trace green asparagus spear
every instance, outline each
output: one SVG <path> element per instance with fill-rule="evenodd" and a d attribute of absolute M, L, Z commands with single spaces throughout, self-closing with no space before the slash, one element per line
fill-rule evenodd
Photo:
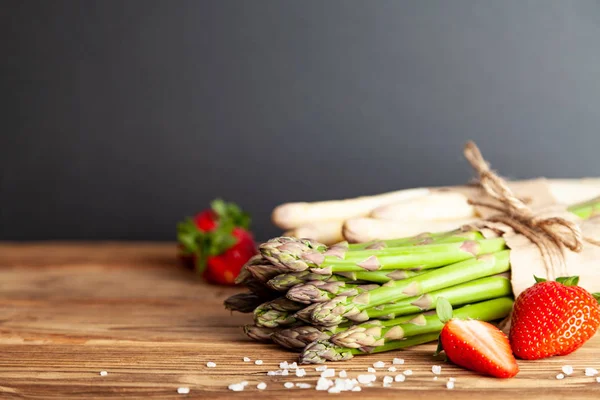
<path fill-rule="evenodd" d="M 291 325 L 298 320 L 293 315 L 296 311 L 300 310 L 304 305 L 298 303 L 290 300 L 284 297 L 282 297 L 260 305 L 254 310 L 254 320 L 256 325 L 261 327 L 274 328 L 281 326 Z"/>
<path fill-rule="evenodd" d="M 305 304 L 309 304 L 328 301 L 338 296 L 354 296 L 381 287 L 377 284 L 360 285 L 347 283 L 339 281 L 330 282 L 328 281 L 312 281 L 305 284 L 295 286 L 287 292 L 286 297 L 291 300 Z"/>
<path fill-rule="evenodd" d="M 331 337 L 331 342 L 343 347 L 353 348 L 376 347 L 381 346 L 389 342 L 423 334 L 440 332 L 445 324 L 435 315 L 425 316 L 421 314 L 407 322 L 401 321 L 392 325 L 387 324 L 384 326 L 380 323 L 374 324 L 370 321 L 350 328 Z M 486 321 L 491 321 L 506 317 L 512 309 L 513 301 L 511 297 L 503 297 L 464 306 L 454 310 L 454 317 L 461 319 L 471 318 Z"/>
<path fill-rule="evenodd" d="M 391 281 L 372 291 L 363 293 L 357 296 L 349 297 L 341 296 L 330 301 L 316 304 L 316 307 L 312 308 L 311 317 L 312 322 L 319 325 L 339 325 L 346 318 L 358 322 L 363 322 L 369 319 L 368 313 L 363 311 L 369 308 L 417 296 L 484 277 L 506 272 L 510 269 L 509 256 L 509 249 L 492 254 L 487 254 L 471 259 L 446 266 L 421 275 L 400 281 Z"/>
<path fill-rule="evenodd" d="M 404 349 L 410 347 L 435 341 L 438 337 L 438 333 L 429 333 L 408 338 L 404 340 L 393 341 L 382 346 L 369 348 L 359 349 L 345 348 L 334 344 L 326 340 L 313 342 L 306 347 L 299 356 L 299 360 L 301 364 L 311 364 L 324 363 L 327 361 L 344 361 L 352 358 L 357 355 L 376 353 Z"/>

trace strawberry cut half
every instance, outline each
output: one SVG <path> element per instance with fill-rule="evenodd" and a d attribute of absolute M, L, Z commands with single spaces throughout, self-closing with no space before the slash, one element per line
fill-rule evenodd
<path fill-rule="evenodd" d="M 440 343 L 449 360 L 455 364 L 470 370 L 499 378 L 510 378 L 516 375 L 519 371 L 516 360 L 512 353 L 509 341 L 505 334 L 492 324 L 477 320 L 466 320 L 452 319 L 446 323 L 440 335 Z"/>

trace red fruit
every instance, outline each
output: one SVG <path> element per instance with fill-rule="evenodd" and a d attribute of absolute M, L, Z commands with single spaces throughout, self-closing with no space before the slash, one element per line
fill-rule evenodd
<path fill-rule="evenodd" d="M 196 225 L 200 230 L 205 232 L 214 230 L 217 226 L 217 221 L 218 217 L 216 213 L 211 209 L 207 209 L 199 213 L 194 217 L 194 221 Z"/>
<path fill-rule="evenodd" d="M 179 258 L 186 265 L 190 265 L 203 274 L 204 279 L 212 283 L 231 285 L 235 284 L 235 280 L 244 265 L 251 257 L 257 253 L 252 234 L 247 230 L 251 219 L 237 205 L 216 200 L 211 203 L 211 207 L 178 224 Z"/>
<path fill-rule="evenodd" d="M 558 278 L 566 284 L 554 281 L 542 281 L 529 288 L 519 295 L 514 305 L 509 338 L 514 353 L 518 358 L 533 360 L 552 356 L 569 354 L 580 347 L 595 334 L 600 324 L 600 308 L 594 296 L 581 287 L 577 286 L 577 278 Z"/>
<path fill-rule="evenodd" d="M 446 323 L 440 335 L 440 341 L 449 360 L 455 364 L 470 370 L 500 378 L 511 378 L 520 371 L 513 355 L 508 339 L 505 334 L 492 324 L 477 320 L 466 320 L 452 319 Z"/>
<path fill-rule="evenodd" d="M 235 244 L 220 255 L 207 257 L 206 268 L 204 269 L 203 276 L 208 282 L 226 285 L 235 285 L 235 279 L 239 274 L 244 264 L 253 256 L 257 253 L 253 237 L 249 232 L 241 228 L 237 227 L 233 229 L 232 234 L 238 240 Z"/>

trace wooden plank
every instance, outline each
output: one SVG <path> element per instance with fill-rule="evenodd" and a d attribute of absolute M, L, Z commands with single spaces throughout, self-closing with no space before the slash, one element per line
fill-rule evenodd
<path fill-rule="evenodd" d="M 430 358 L 435 346 L 428 345 L 405 351 L 360 357 L 344 363 L 332 363 L 329 367 L 346 370 L 351 378 L 363 373 L 373 362 L 381 360 L 389 364 L 394 356 L 407 360 L 398 370 L 410 369 L 415 373 L 402 383 L 393 383 L 391 388 L 381 388 L 382 376 L 395 374 L 382 369 L 375 384 L 359 393 L 328 394 L 310 389 L 285 389 L 282 384 L 288 381 L 315 384 L 319 373 L 311 366 L 306 377 L 268 377 L 266 371 L 278 369 L 279 361 L 294 361 L 296 354 L 248 340 L 238 327 L 252 320 L 248 315 L 231 314 L 222 308 L 222 301 L 239 289 L 207 285 L 176 263 L 172 244 L 148 243 L 40 243 L 28 244 L 2 243 L 0 250 L 0 398 L 64 399 L 85 398 L 241 398 L 292 399 L 324 397 L 378 399 L 399 396 L 418 399 L 439 396 L 449 399 L 513 399 L 517 397 L 594 399 L 600 397 L 600 383 L 582 373 L 585 366 L 600 369 L 600 337 L 596 337 L 573 355 L 532 362 L 520 362 L 521 371 L 515 379 L 505 380 L 482 377 L 443 362 L 435 362 Z M 554 379 L 566 363 L 576 368 L 574 374 L 563 380 Z M 250 383 L 245 391 L 235 393 L 227 390 L 227 385 L 244 380 Z M 442 375 L 435 381 L 430 367 L 436 363 L 442 365 Z M 455 390 L 447 390 L 445 384 L 449 377 L 457 378 Z M 263 365 L 242 362 L 242 356 L 263 360 Z M 191 388 L 190 395 L 178 395 L 176 389 L 183 386 Z M 263 381 L 269 385 L 266 391 L 260 393 L 254 386 Z M 217 363 L 217 368 L 206 368 L 208 360 Z M 101 370 L 109 371 L 107 377 L 98 375 Z"/>

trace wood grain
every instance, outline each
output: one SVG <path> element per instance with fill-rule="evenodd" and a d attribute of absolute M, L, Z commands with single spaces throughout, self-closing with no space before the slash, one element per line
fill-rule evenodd
<path fill-rule="evenodd" d="M 266 371 L 278 369 L 279 361 L 294 361 L 295 355 L 271 345 L 263 345 L 248 340 L 238 327 L 252 320 L 248 315 L 231 314 L 222 308 L 222 301 L 239 289 L 208 286 L 176 263 L 173 243 L 44 243 L 28 244 L 2 243 L 0 249 L 0 399 L 151 398 L 179 399 L 186 398 L 236 399 L 260 397 L 266 399 L 335 398 L 376 399 L 396 397 L 422 399 L 440 396 L 449 399 L 485 399 L 543 398 L 596 399 L 600 397 L 600 383 L 582 373 L 585 366 L 600 369 L 600 338 L 596 336 L 575 354 L 534 362 L 520 362 L 521 371 L 515 379 L 505 380 L 482 377 L 442 362 L 442 375 L 435 382 L 431 373 L 433 345 L 428 345 L 401 352 L 359 357 L 345 363 L 330 364 L 337 370 L 345 369 L 351 378 L 363 372 L 374 362 L 380 360 L 390 363 L 393 357 L 403 357 L 407 362 L 401 369 L 411 369 L 415 373 L 402 383 L 393 383 L 391 388 L 381 388 L 382 376 L 395 374 L 382 370 L 375 384 L 359 393 L 330 394 L 309 389 L 284 389 L 285 381 L 315 383 L 318 375 L 311 366 L 307 368 L 308 377 L 266 377 Z M 566 363 L 576 368 L 574 374 L 561 381 L 554 378 Z M 230 392 L 226 386 L 244 380 L 250 383 L 244 392 Z M 263 365 L 242 362 L 242 356 L 263 360 Z M 456 378 L 455 390 L 447 390 L 445 386 L 448 377 Z M 268 384 L 268 389 L 260 393 L 254 386 L 262 380 Z M 183 386 L 191 388 L 188 395 L 177 395 L 176 389 Z M 206 368 L 208 360 L 217 363 L 217 368 Z M 103 377 L 98 374 L 105 369 L 109 374 Z"/>

